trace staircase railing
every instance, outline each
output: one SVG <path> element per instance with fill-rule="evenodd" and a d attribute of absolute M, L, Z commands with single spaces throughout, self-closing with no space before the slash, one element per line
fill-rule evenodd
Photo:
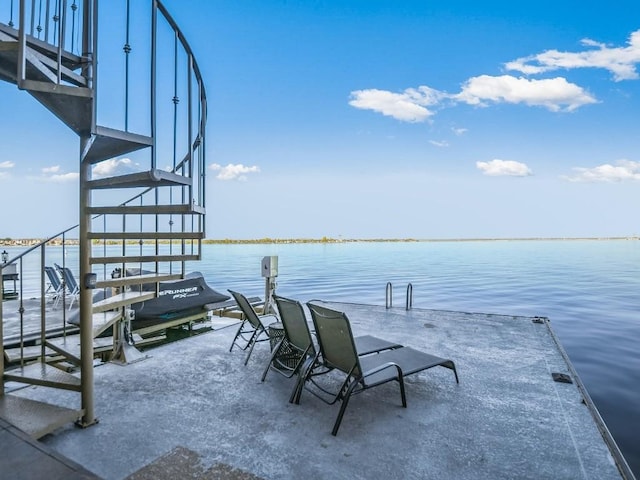
<path fill-rule="evenodd" d="M 82 18 L 84 5 L 82 0 L 32 0 L 28 1 L 12 0 L 3 0 L 0 4 L 0 21 L 10 27 L 23 30 L 25 35 L 54 47 L 59 47 L 61 51 L 67 51 L 79 55 Z"/>
<path fill-rule="evenodd" d="M 9 76 L 20 88 L 29 89 L 37 85 L 29 82 L 43 82 L 60 86 L 88 86 L 91 78 L 89 53 L 81 53 L 82 38 L 86 33 L 82 16 L 90 14 L 91 2 L 86 1 L 48 0 L 0 0 L 0 39 L 15 41 L 20 47 L 17 51 L 17 66 Z M 86 67 L 85 71 L 78 73 L 77 69 Z"/>
<path fill-rule="evenodd" d="M 61 279 L 63 290 L 57 303 L 55 319 L 61 323 L 55 324 L 49 319 L 54 304 L 54 292 L 49 286 L 44 267 L 58 264 L 65 268 L 77 271 L 77 255 L 70 256 L 76 261 L 69 264 L 68 259 L 69 249 L 77 249 L 77 240 L 69 237 L 70 232 L 77 229 L 76 225 L 35 244 L 14 256 L 8 255 L 7 261 L 0 264 L 0 269 L 5 277 L 0 288 L 1 297 L 6 300 L 0 303 L 0 318 L 2 322 L 0 334 L 3 338 L 2 353 L 6 347 L 21 348 L 34 344 L 41 345 L 44 350 L 46 332 L 57 335 L 65 335 L 72 331 L 77 331 L 77 327 L 72 326 L 67 323 L 69 295 L 64 293 L 68 288 L 64 279 Z M 35 324 L 29 323 L 26 319 L 38 316 L 40 321 Z M 21 350 L 18 362 L 23 365 L 25 361 L 25 353 Z M 6 272 L 10 270 L 14 274 L 6 279 Z M 16 323 L 9 326 L 7 317 Z"/>

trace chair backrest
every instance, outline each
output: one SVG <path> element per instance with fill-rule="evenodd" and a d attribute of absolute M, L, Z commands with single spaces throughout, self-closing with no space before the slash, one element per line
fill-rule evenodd
<path fill-rule="evenodd" d="M 260 330 L 264 330 L 264 327 L 253 307 L 246 297 L 241 293 L 230 290 L 228 290 L 229 292 L 234 298 L 238 306 L 246 318 L 252 326 L 256 329 Z"/>
<path fill-rule="evenodd" d="M 45 265 L 44 269 L 53 290 L 57 292 L 61 287 L 62 285 L 60 278 L 54 267 L 46 266 Z"/>
<path fill-rule="evenodd" d="M 283 297 L 274 294 L 273 296 L 283 325 L 288 343 L 297 349 L 302 352 L 307 352 L 312 355 L 316 354 L 312 337 L 307 322 L 303 306 L 297 301 Z"/>
<path fill-rule="evenodd" d="M 355 376 L 361 376 L 361 369 L 355 344 L 349 321 L 345 313 L 334 310 L 314 304 L 310 302 L 307 305 L 311 313 L 321 354 L 324 360 L 328 365 L 336 368 L 348 374 L 352 374 Z"/>
<path fill-rule="evenodd" d="M 74 276 L 72 272 L 69 267 L 63 267 L 55 263 L 56 268 L 60 271 L 63 276 L 66 285 L 70 293 L 73 294 L 77 293 L 79 288 Z"/>

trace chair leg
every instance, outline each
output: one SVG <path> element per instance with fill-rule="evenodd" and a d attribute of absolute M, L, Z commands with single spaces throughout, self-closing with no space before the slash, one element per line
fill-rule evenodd
<path fill-rule="evenodd" d="M 405 409 L 407 406 L 406 396 L 405 389 L 404 378 L 403 376 L 399 376 L 398 381 L 400 385 L 401 398 L 402 402 L 402 405 Z"/>
<path fill-rule="evenodd" d="M 341 406 L 332 431 L 332 435 L 336 436 L 339 428 L 353 390 L 360 380 L 354 379 L 349 385 L 342 399 Z"/>
<path fill-rule="evenodd" d="M 459 384 L 459 380 L 455 364 L 453 361 L 448 361 L 444 366 L 453 370 L 457 384 Z"/>
<path fill-rule="evenodd" d="M 58 305 L 60 300 L 60 294 L 59 292 L 55 294 L 54 298 L 53 307 L 54 309 L 57 308 Z"/>
<path fill-rule="evenodd" d="M 257 341 L 257 337 L 259 334 L 258 330 L 255 330 L 250 339 L 249 342 L 248 347 L 249 345 L 249 350 L 244 363 L 245 367 L 248 363 L 250 357 Z"/>
<path fill-rule="evenodd" d="M 297 380 L 289 400 L 290 404 L 291 403 L 299 404 L 302 392 L 304 385 L 308 378 L 311 374 L 313 367 L 317 360 L 319 354 L 317 354 L 312 357 L 308 357 L 306 361 L 301 366 L 299 370 Z"/>
<path fill-rule="evenodd" d="M 261 381 L 264 382 L 268 372 L 269 371 L 272 364 L 279 353 L 279 351 L 284 341 L 283 337 L 276 345 L 272 353 L 269 361 L 264 371 L 262 376 Z"/>
<path fill-rule="evenodd" d="M 236 340 L 240 337 L 242 330 L 243 327 L 246 320 L 243 320 L 240 324 L 240 325 L 235 335 L 230 348 L 229 351 L 230 353 L 236 344 Z"/>

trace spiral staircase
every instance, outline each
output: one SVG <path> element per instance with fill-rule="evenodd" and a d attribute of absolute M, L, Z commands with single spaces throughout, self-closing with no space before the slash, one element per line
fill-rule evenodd
<path fill-rule="evenodd" d="M 9 421 L 42 412 L 46 425 L 33 435 L 40 436 L 71 420 L 84 427 L 96 423 L 93 394 L 93 334 L 124 321 L 133 304 L 156 296 L 159 282 L 184 277 L 185 263 L 201 259 L 201 242 L 205 235 L 205 149 L 206 93 L 200 71 L 186 39 L 162 3 L 157 0 L 132 0 L 100 2 L 93 0 L 0 0 L 0 79 L 13 84 L 34 98 L 79 136 L 79 282 L 80 350 L 78 355 L 63 343 L 50 341 L 42 331 L 42 354 L 37 362 L 6 370 L 0 354 L 0 413 Z M 5 383 L 9 381 L 80 392 L 80 409 L 28 403 L 5 392 Z M 80 375 L 71 374 L 47 363 L 44 348 L 52 349 L 79 366 Z M 114 292 L 106 299 L 93 303 L 96 288 Z M 142 274 L 129 276 L 108 274 L 134 267 Z M 155 292 L 129 286 L 155 283 Z M 120 340 L 121 355 L 126 356 L 127 341 Z M 2 329 L 0 325 L 0 348 L 2 343 Z"/>

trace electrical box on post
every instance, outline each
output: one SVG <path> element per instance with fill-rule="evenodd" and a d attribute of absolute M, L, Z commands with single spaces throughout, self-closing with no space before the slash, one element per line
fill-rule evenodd
<path fill-rule="evenodd" d="M 278 256 L 265 256 L 262 260 L 262 277 L 268 278 L 277 277 L 278 275 Z"/>

